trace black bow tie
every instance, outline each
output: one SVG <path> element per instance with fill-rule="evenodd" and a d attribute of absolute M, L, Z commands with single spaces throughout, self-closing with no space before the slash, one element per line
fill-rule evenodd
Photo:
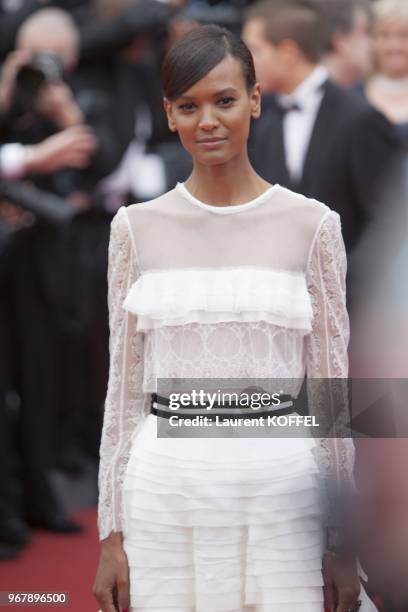
<path fill-rule="evenodd" d="M 295 102 L 292 102 L 285 104 L 277 98 L 275 96 L 274 101 L 274 103 L 272 107 L 274 110 L 282 115 L 286 115 L 287 113 L 295 111 L 298 112 L 302 110 L 299 104 Z"/>

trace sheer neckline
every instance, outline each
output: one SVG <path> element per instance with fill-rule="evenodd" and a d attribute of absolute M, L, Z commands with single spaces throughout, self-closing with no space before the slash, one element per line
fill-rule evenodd
<path fill-rule="evenodd" d="M 234 205 L 212 205 L 206 203 L 192 195 L 183 182 L 177 182 L 176 189 L 188 200 L 193 204 L 201 208 L 217 214 L 231 214 L 244 211 L 259 205 L 263 202 L 270 196 L 280 189 L 280 185 L 276 184 L 272 185 L 261 194 L 250 201 Z"/>

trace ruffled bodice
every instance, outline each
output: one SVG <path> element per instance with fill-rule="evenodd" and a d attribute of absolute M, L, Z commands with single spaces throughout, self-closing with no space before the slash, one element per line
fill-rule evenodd
<path fill-rule="evenodd" d="M 110 370 L 100 454 L 99 487 L 99 527 L 101 539 L 122 528 L 121 489 L 132 441 L 149 411 L 150 392 L 156 391 L 157 378 L 277 378 L 302 379 L 306 372 L 308 379 L 347 377 L 348 318 L 345 306 L 345 279 L 346 262 L 338 215 L 322 204 L 276 186 L 248 205 L 229 207 L 221 216 L 217 207 L 204 204 L 189 196 L 185 186 L 179 186 L 156 200 L 120 209 L 112 222 L 109 252 Z M 329 439 L 320 443 L 322 472 L 352 475 L 353 453 L 348 440 L 336 442 Z M 317 396 L 312 403 L 322 409 Z"/>
<path fill-rule="evenodd" d="M 137 316 L 137 330 L 145 331 L 162 327 L 185 325 L 190 323 L 251 322 L 263 321 L 288 329 L 311 330 L 312 308 L 304 274 L 289 271 L 264 268 L 240 267 L 230 268 L 185 269 L 149 271 L 140 275 L 133 284 L 124 302 L 123 307 Z"/>
<path fill-rule="evenodd" d="M 287 378 L 300 379 L 304 375 L 303 352 L 303 338 L 312 328 L 312 308 L 305 277 L 302 273 L 264 268 L 239 267 L 235 268 L 182 269 L 145 272 L 134 282 L 122 306 L 137 317 L 136 330 L 145 332 L 143 391 L 157 393 L 157 379 L 162 378 L 219 378 L 221 373 L 224 378 Z"/>

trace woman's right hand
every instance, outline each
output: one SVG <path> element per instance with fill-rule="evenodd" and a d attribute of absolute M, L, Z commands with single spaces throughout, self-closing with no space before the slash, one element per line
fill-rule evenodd
<path fill-rule="evenodd" d="M 98 603 L 101 612 L 122 612 L 129 609 L 130 605 L 129 584 L 129 571 L 127 558 L 122 543 L 122 535 L 119 531 L 111 534 L 101 542 L 101 553 L 98 567 L 93 589 L 93 593 Z M 114 592 L 117 591 L 117 598 L 119 609 L 115 608 L 114 599 Z"/>

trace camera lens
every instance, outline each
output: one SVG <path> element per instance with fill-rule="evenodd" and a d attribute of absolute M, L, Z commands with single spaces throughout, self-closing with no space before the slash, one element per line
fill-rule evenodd
<path fill-rule="evenodd" d="M 63 77 L 63 70 L 62 65 L 57 56 L 51 53 L 38 53 L 33 55 L 30 63 L 22 67 L 17 74 L 16 81 L 18 92 L 18 99 L 24 108 L 29 108 L 44 83 L 59 80 Z"/>

